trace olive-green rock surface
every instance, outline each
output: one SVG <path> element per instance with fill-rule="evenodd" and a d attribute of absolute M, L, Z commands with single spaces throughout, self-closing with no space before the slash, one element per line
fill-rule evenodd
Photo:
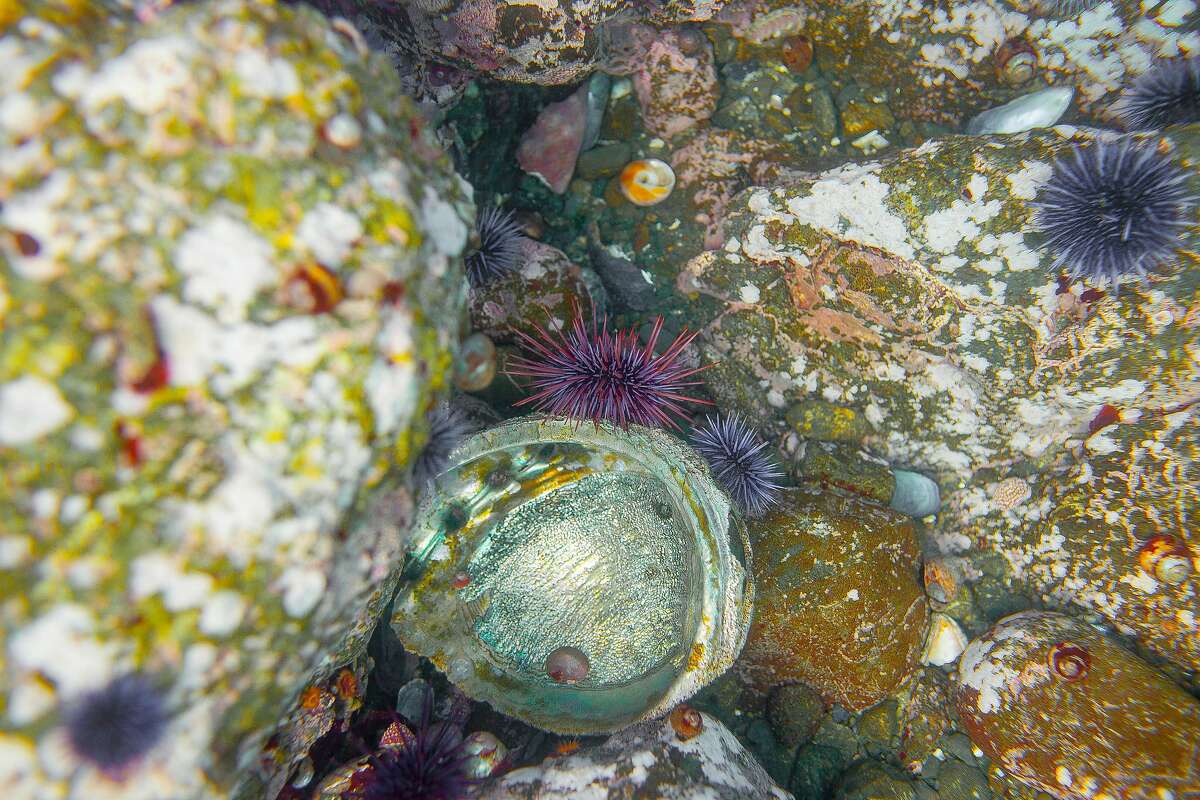
<path fill-rule="evenodd" d="M 462 182 L 430 142 L 383 58 L 367 60 L 320 15 L 267 3 L 222 1 L 173 6 L 143 26 L 99 19 L 30 3 L 17 21 L 0 15 L 3 112 L 0 119 L 0 636 L 7 644 L 0 667 L 0 782 L 13 797 L 227 797 L 237 782 L 279 775 L 294 754 L 259 751 L 306 681 L 346 660 L 361 644 L 393 585 L 411 503 L 405 468 L 425 438 L 423 415 L 443 385 L 466 288 L 460 258 L 471 210 Z M 161 687 L 170 718 L 161 742 L 114 779 L 83 762 L 68 744 L 62 711 L 87 691 L 127 672 L 141 672 Z"/>
<path fill-rule="evenodd" d="M 917 580 L 920 556 L 911 522 L 895 512 L 833 490 L 803 488 L 785 491 L 781 504 L 767 516 L 750 524 L 757 598 L 752 628 L 738 667 L 762 690 L 781 683 L 800 681 L 817 690 L 827 702 L 837 702 L 853 710 L 863 710 L 895 691 L 903 679 L 916 668 L 926 632 L 929 606 Z"/>

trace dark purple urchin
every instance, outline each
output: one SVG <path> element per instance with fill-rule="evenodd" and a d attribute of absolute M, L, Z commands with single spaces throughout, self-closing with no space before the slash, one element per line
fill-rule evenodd
<path fill-rule="evenodd" d="M 684 402 L 709 403 L 683 394 L 683 389 L 701 382 L 688 379 L 704 368 L 689 368 L 679 361 L 683 350 L 697 334 L 683 332 L 660 354 L 655 354 L 655 346 L 663 328 L 663 317 L 656 318 L 647 343 L 642 345 L 634 329 L 609 332 L 607 321 L 598 326 L 594 319 L 590 328 L 584 322 L 581 309 L 577 307 L 565 333 L 551 334 L 538 326 L 539 337 L 514 331 L 528 355 L 511 358 L 506 371 L 511 375 L 530 379 L 533 393 L 516 405 L 531 405 L 541 411 L 595 421 L 607 420 L 624 428 L 633 423 L 651 426 L 662 425 L 679 429 L 671 415 L 681 416 Z"/>
<path fill-rule="evenodd" d="M 485 209 L 478 214 L 476 222 L 476 232 L 479 240 L 477 248 L 466 256 L 467 275 L 472 288 L 480 288 L 509 274 L 515 269 L 520 252 L 520 245 L 524 234 L 513 213 L 492 207 Z"/>
<path fill-rule="evenodd" d="M 1128 138 L 1113 142 L 1097 141 L 1086 147 L 1078 147 L 1055 162 L 1052 176 L 1042 188 L 1035 206 L 1035 225 L 1046 236 L 1045 245 L 1054 257 L 1054 269 L 1064 269 L 1075 279 L 1107 280 L 1115 287 L 1121 276 L 1144 276 L 1149 270 L 1172 261 L 1180 244 L 1180 236 L 1190 223 L 1190 210 L 1195 198 L 1187 191 L 1187 173 L 1151 144 L 1140 144 Z"/>
<path fill-rule="evenodd" d="M 460 442 L 474 431 L 475 427 L 465 413 L 447 403 L 442 403 L 428 416 L 429 434 L 425 446 L 415 460 L 413 467 L 414 484 L 418 487 L 424 487 L 446 468 L 450 453 Z"/>
<path fill-rule="evenodd" d="M 737 415 L 733 415 L 717 418 L 709 417 L 691 433 L 692 445 L 708 462 L 717 482 L 731 497 L 742 512 L 751 517 L 760 517 L 777 502 L 781 488 L 782 472 L 767 452 L 768 444 Z"/>
<path fill-rule="evenodd" d="M 1162 61 L 1137 78 L 1124 90 L 1111 111 L 1126 129 L 1136 131 L 1158 130 L 1170 125 L 1200 121 L 1200 55 L 1189 58 L 1179 58 Z"/>
<path fill-rule="evenodd" d="M 64 714 L 65 727 L 71 746 L 79 756 L 108 772 L 120 772 L 150 751 L 161 739 L 167 727 L 169 717 L 164 700 L 158 689 L 148 678 L 136 673 L 129 673 L 113 680 L 105 686 L 82 695 L 67 708 Z"/>
<path fill-rule="evenodd" d="M 360 793 L 356 795 L 364 800 L 458 800 L 467 796 L 468 789 L 474 782 L 465 771 L 467 756 L 462 747 L 463 739 L 461 732 L 451 724 L 444 722 L 430 724 L 427 717 L 410 742 L 404 745 L 384 748 L 370 759 L 371 770 L 365 779 Z"/>

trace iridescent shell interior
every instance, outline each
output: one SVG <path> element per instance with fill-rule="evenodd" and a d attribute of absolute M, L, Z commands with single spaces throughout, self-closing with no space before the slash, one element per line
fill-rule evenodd
<path fill-rule="evenodd" d="M 696 454 L 680 440 L 660 431 L 637 427 L 628 430 L 558 418 L 525 418 L 476 434 L 457 450 L 420 509 L 403 584 L 395 605 L 393 628 L 409 648 L 429 657 L 466 693 L 539 727 L 567 734 L 610 731 L 668 710 L 726 669 L 742 649 L 753 599 L 746 568 L 748 549 L 742 524 Z M 590 662 L 586 677 L 575 684 L 556 683 L 546 672 L 547 656 L 564 646 L 580 649 Z"/>

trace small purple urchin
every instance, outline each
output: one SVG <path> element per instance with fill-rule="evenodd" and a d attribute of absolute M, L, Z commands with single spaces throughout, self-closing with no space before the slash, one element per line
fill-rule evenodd
<path fill-rule="evenodd" d="M 1090 146 L 1078 147 L 1055 162 L 1052 175 L 1034 205 L 1036 228 L 1046 235 L 1045 246 L 1054 255 L 1054 268 L 1067 270 L 1073 279 L 1108 280 L 1115 288 L 1119 278 L 1129 275 L 1144 277 L 1150 269 L 1173 261 L 1181 234 L 1190 224 L 1189 213 L 1195 198 L 1187 191 L 1188 174 L 1151 144 L 1142 145 L 1128 138 L 1115 142 L 1093 142 Z"/>
<path fill-rule="evenodd" d="M 421 725 L 415 732 L 411 741 L 403 745 L 384 748 L 370 759 L 371 768 L 356 796 L 364 800 L 458 800 L 467 796 L 468 789 L 474 782 L 465 770 L 468 755 L 463 749 L 463 736 L 457 728 L 446 722 L 430 723 L 427 713 Z"/>
<path fill-rule="evenodd" d="M 753 518 L 760 517 L 778 502 L 781 485 L 777 482 L 783 475 L 766 450 L 769 445 L 736 414 L 718 418 L 709 417 L 691 433 L 692 445 L 708 462 L 717 482 L 731 497 L 742 512 Z"/>
<path fill-rule="evenodd" d="M 520 253 L 520 245 L 524 235 L 512 212 L 492 207 L 479 212 L 476 221 L 476 231 L 479 241 L 478 247 L 466 257 L 466 265 L 469 282 L 473 288 L 480 288 L 511 273 L 515 269 Z"/>
<path fill-rule="evenodd" d="M 423 488 L 445 469 L 449 460 L 449 454 L 465 438 L 475 431 L 475 427 L 464 412 L 448 403 L 442 403 L 428 416 L 429 432 L 425 446 L 415 460 L 413 466 L 413 475 L 415 486 Z"/>
<path fill-rule="evenodd" d="M 72 747 L 79 756 L 107 772 L 119 773 L 151 750 L 161 739 L 167 727 L 169 717 L 163 697 L 155 685 L 147 678 L 137 673 L 128 673 L 113 680 L 106 685 L 85 694 L 72 703 L 65 711 L 64 718 L 68 738 Z"/>
<path fill-rule="evenodd" d="M 518 356 L 510 359 L 507 371 L 510 375 L 530 379 L 534 393 L 516 405 L 532 405 L 540 411 L 594 421 L 607 420 L 625 428 L 631 423 L 650 426 L 661 425 L 679 429 L 671 415 L 682 416 L 684 402 L 711 403 L 682 394 L 684 388 L 701 382 L 688 379 L 704 368 L 688 368 L 680 362 L 681 353 L 697 334 L 684 331 L 659 355 L 654 349 L 663 327 L 663 317 L 656 317 L 647 343 L 642 345 L 633 329 L 610 332 L 606 321 L 598 327 L 594 318 L 589 332 L 577 305 L 565 333 L 551 334 L 536 325 L 540 337 L 514 331 L 531 357 Z"/>
<path fill-rule="evenodd" d="M 1112 107 L 1112 113 L 1127 130 L 1139 131 L 1156 130 L 1175 124 L 1194 122 L 1200 120 L 1200 55 L 1187 58 L 1170 59 L 1160 62 L 1134 80 Z"/>

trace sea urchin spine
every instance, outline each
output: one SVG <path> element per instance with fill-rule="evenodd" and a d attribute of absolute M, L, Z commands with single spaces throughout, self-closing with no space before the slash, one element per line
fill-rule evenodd
<path fill-rule="evenodd" d="M 473 288 L 480 288 L 506 276 L 516 268 L 521 242 L 524 237 L 522 228 L 512 211 L 503 211 L 495 207 L 485 209 L 478 214 L 476 222 L 476 232 L 479 240 L 477 248 L 466 257 L 466 265 L 469 282 Z"/>
<path fill-rule="evenodd" d="M 1195 199 L 1187 190 L 1188 174 L 1152 144 L 1141 144 L 1129 138 L 1116 142 L 1096 141 L 1058 159 L 1035 204 L 1037 228 L 1046 236 L 1045 245 L 1054 257 L 1054 269 L 1066 269 L 1072 278 L 1111 282 L 1114 287 L 1123 275 L 1145 276 L 1150 269 L 1172 262 L 1183 231 L 1190 225 L 1190 211 Z"/>
<path fill-rule="evenodd" d="M 767 443 L 735 414 L 720 418 L 709 418 L 693 431 L 691 439 L 693 446 L 708 462 L 717 482 L 731 497 L 742 512 L 751 517 L 760 517 L 777 502 L 781 487 L 778 481 L 783 475 L 766 451 Z"/>
<path fill-rule="evenodd" d="M 1138 77 L 1123 92 L 1111 111 L 1126 129 L 1136 131 L 1158 130 L 1170 125 L 1200 121 L 1200 56 L 1163 60 Z"/>
<path fill-rule="evenodd" d="M 682 352 L 697 334 L 683 332 L 661 353 L 654 353 L 663 325 L 663 317 L 656 317 L 647 344 L 641 345 L 634 329 L 609 332 L 607 321 L 598 326 L 593 318 L 590 330 L 583 320 L 582 310 L 576 305 L 573 316 L 564 333 L 552 334 L 539 326 L 537 337 L 514 331 L 528 355 L 510 359 L 508 370 L 509 375 L 530 379 L 533 393 L 517 404 L 533 406 L 541 411 L 595 421 L 606 420 L 625 428 L 631 423 L 679 428 L 671 415 L 682 416 L 684 402 L 708 403 L 681 393 L 685 388 L 701 382 L 689 379 L 704 367 L 690 368 L 681 363 Z"/>
<path fill-rule="evenodd" d="M 147 678 L 137 673 L 129 673 L 116 678 L 104 686 L 87 693 L 71 704 L 64 714 L 66 732 L 72 747 L 78 755 L 108 773 L 119 774 L 149 752 L 159 742 L 167 728 L 169 718 L 164 700 L 157 687 Z"/>

